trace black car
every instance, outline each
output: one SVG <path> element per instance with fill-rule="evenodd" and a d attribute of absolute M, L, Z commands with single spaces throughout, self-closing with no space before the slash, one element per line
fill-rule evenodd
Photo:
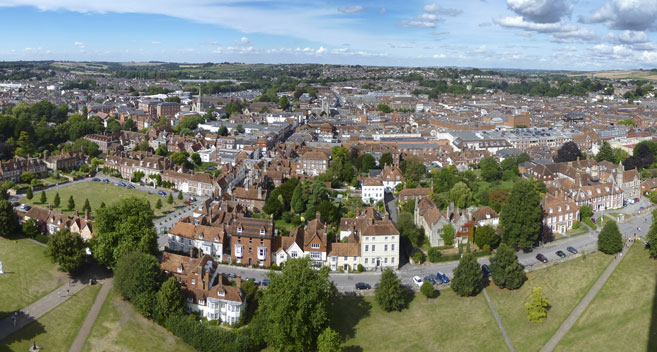
<path fill-rule="evenodd" d="M 569 246 L 568 248 L 567 246 L 567 251 L 573 254 L 577 254 L 578 252 L 578 250 L 571 246 Z"/>
<path fill-rule="evenodd" d="M 230 278 L 236 278 L 237 276 L 237 275 L 233 273 L 229 273 L 226 275 Z"/>
<path fill-rule="evenodd" d="M 491 273 L 491 271 L 488 265 L 487 264 L 483 264 L 481 267 L 482 272 L 484 275 L 485 276 L 489 276 Z"/>
<path fill-rule="evenodd" d="M 644 246 L 645 246 L 646 249 L 650 249 L 650 245 L 649 241 L 646 241 Z"/>
<path fill-rule="evenodd" d="M 359 282 L 355 284 L 355 288 L 359 290 L 362 290 L 371 289 L 371 285 L 368 284 L 363 282 Z"/>
<path fill-rule="evenodd" d="M 562 250 L 558 250 L 557 252 L 556 250 L 556 255 L 560 257 L 561 258 L 565 258 L 566 256 L 566 255 Z"/>
<path fill-rule="evenodd" d="M 536 255 L 536 259 L 541 262 L 546 263 L 548 262 L 548 260 L 544 255 L 539 253 L 539 254 Z"/>

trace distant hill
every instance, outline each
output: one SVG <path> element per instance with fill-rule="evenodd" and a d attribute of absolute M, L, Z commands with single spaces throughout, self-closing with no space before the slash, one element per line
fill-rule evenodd
<path fill-rule="evenodd" d="M 614 70 L 598 71 L 582 73 L 574 73 L 568 76 L 583 76 L 591 78 L 623 79 L 634 79 L 653 80 L 657 80 L 657 69 L 650 70 Z"/>

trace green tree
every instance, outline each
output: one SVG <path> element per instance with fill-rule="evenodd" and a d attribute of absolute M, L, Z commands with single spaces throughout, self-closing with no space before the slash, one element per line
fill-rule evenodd
<path fill-rule="evenodd" d="M 53 206 L 56 208 L 60 207 L 59 206 L 61 201 L 58 192 L 57 192 L 53 201 Z"/>
<path fill-rule="evenodd" d="M 394 165 L 392 154 L 388 152 L 381 154 L 381 156 L 379 161 L 379 165 L 382 169 L 385 165 Z"/>
<path fill-rule="evenodd" d="M 304 192 L 304 186 L 301 182 L 294 188 L 293 195 L 291 201 L 291 207 L 297 214 L 301 214 L 305 210 L 306 204 L 308 200 L 307 196 L 308 196 L 306 192 Z"/>
<path fill-rule="evenodd" d="M 647 240 L 650 244 L 649 250 L 651 258 L 657 258 L 657 210 L 653 210 L 652 215 L 652 223 L 646 237 Z"/>
<path fill-rule="evenodd" d="M 104 202 L 101 202 L 100 206 L 98 207 L 101 208 L 105 208 L 106 206 Z"/>
<path fill-rule="evenodd" d="M 33 194 L 32 187 L 29 187 L 26 194 L 26 198 L 29 200 L 31 200 L 33 198 Z"/>
<path fill-rule="evenodd" d="M 45 191 L 42 191 L 40 195 L 40 204 L 45 204 L 47 201 L 47 196 Z"/>
<path fill-rule="evenodd" d="M 37 223 L 35 219 L 30 218 L 23 223 L 22 228 L 23 233 L 26 237 L 31 238 L 36 238 L 40 233 Z"/>
<path fill-rule="evenodd" d="M 202 163 L 202 161 L 199 153 L 193 153 L 191 156 L 192 161 L 197 165 L 201 165 Z"/>
<path fill-rule="evenodd" d="M 359 170 L 361 172 L 367 172 L 371 169 L 375 169 L 376 167 L 376 159 L 370 154 L 365 153 L 359 156 L 356 162 L 356 166 Z"/>
<path fill-rule="evenodd" d="M 156 295 L 156 304 L 154 310 L 154 314 L 158 320 L 162 321 L 171 315 L 176 314 L 181 314 L 184 312 L 185 302 L 185 295 L 180 286 L 180 284 L 175 277 L 171 276 L 163 283 Z"/>
<path fill-rule="evenodd" d="M 435 263 L 439 261 L 442 254 L 437 248 L 433 247 L 432 247 L 428 250 L 427 254 L 428 260 L 433 263 Z"/>
<path fill-rule="evenodd" d="M 617 253 L 621 251 L 623 247 L 623 241 L 622 236 L 615 221 L 611 220 L 607 220 L 598 236 L 598 249 L 602 252 L 608 254 L 613 254 Z"/>
<path fill-rule="evenodd" d="M 418 182 L 425 176 L 426 172 L 426 167 L 423 163 L 418 157 L 413 156 L 403 160 L 400 164 L 400 168 L 402 171 L 405 178 L 414 182 Z"/>
<path fill-rule="evenodd" d="M 525 306 L 527 310 L 528 319 L 532 322 L 536 323 L 540 323 L 544 321 L 547 317 L 547 313 L 550 306 L 547 298 L 542 295 L 542 288 L 538 287 L 532 288 L 532 293 L 529 297 L 527 302 L 525 302 Z"/>
<path fill-rule="evenodd" d="M 450 224 L 448 223 L 443 226 L 442 231 L 440 235 L 443 240 L 445 245 L 450 246 L 454 245 L 455 235 L 455 231 L 454 227 Z"/>
<path fill-rule="evenodd" d="M 567 162 L 574 161 L 582 157 L 582 153 L 576 143 L 570 141 L 565 143 L 561 146 L 557 152 L 557 155 L 554 160 L 556 162 Z"/>
<path fill-rule="evenodd" d="M 490 182 L 502 179 L 502 170 L 497 160 L 491 157 L 487 157 L 480 160 L 479 167 L 481 171 L 481 176 L 485 181 Z"/>
<path fill-rule="evenodd" d="M 127 252 L 119 258 L 114 269 L 114 286 L 124 299 L 132 302 L 138 311 L 148 317 L 152 316 L 156 302 L 156 294 L 160 286 L 161 280 L 161 276 L 158 259 L 151 255 L 138 252 Z"/>
<path fill-rule="evenodd" d="M 75 207 L 75 202 L 72 195 L 69 198 L 67 205 L 67 209 L 70 211 L 72 211 Z"/>
<path fill-rule="evenodd" d="M 287 95 L 283 95 L 279 100 L 278 104 L 281 109 L 286 110 L 289 108 L 290 104 L 289 100 Z"/>
<path fill-rule="evenodd" d="M 342 352 L 342 341 L 340 335 L 334 330 L 329 327 L 325 328 L 319 336 L 318 335 L 317 342 L 318 352 Z"/>
<path fill-rule="evenodd" d="M 162 144 L 156 149 L 155 154 L 159 156 L 165 156 L 165 158 L 168 154 L 168 150 L 166 144 Z"/>
<path fill-rule="evenodd" d="M 527 248 L 532 246 L 532 244 L 538 240 L 540 232 L 542 219 L 542 213 L 540 205 L 541 199 L 539 194 L 530 180 L 521 179 L 514 184 L 507 202 L 503 205 L 500 217 L 500 221 L 504 230 L 503 241 L 509 245 L 516 248 Z"/>
<path fill-rule="evenodd" d="M 179 191 L 177 197 L 178 200 L 183 200 L 183 196 L 182 191 Z"/>
<path fill-rule="evenodd" d="M 154 255 L 158 252 L 157 237 L 153 222 L 153 212 L 147 200 L 135 197 L 129 197 L 118 201 L 111 205 L 96 211 L 94 223 L 96 234 L 91 241 L 92 252 L 97 261 L 109 268 L 114 268 L 119 257 L 128 252 L 135 251 Z"/>
<path fill-rule="evenodd" d="M 268 275 L 270 283 L 259 302 L 258 315 L 263 322 L 264 338 L 267 344 L 281 351 L 310 351 L 315 349 L 317 337 L 329 322 L 329 315 L 333 298 L 336 294 L 337 290 L 329 279 L 328 268 L 324 266 L 318 270 L 312 269 L 309 257 L 289 259 L 280 275 L 271 271 Z"/>
<path fill-rule="evenodd" d="M 385 113 L 389 113 L 393 111 L 388 105 L 381 103 L 380 102 L 377 106 L 377 109 L 382 112 Z"/>
<path fill-rule="evenodd" d="M 465 253 L 461 258 L 457 266 L 454 271 L 454 277 L 451 286 L 454 292 L 461 296 L 475 296 L 481 291 L 483 275 L 474 255 L 471 253 Z"/>
<path fill-rule="evenodd" d="M 167 203 L 171 205 L 172 203 L 173 205 L 174 199 L 172 193 L 173 192 L 169 192 L 169 194 L 167 198 Z"/>
<path fill-rule="evenodd" d="M 595 156 L 595 160 L 599 162 L 602 161 L 608 161 L 614 163 L 616 163 L 614 156 L 613 150 L 609 143 L 605 140 L 599 150 L 598 154 Z"/>
<path fill-rule="evenodd" d="M 156 203 L 155 207 L 157 210 L 161 209 L 163 205 L 161 199 L 158 199 Z"/>
<path fill-rule="evenodd" d="M 85 202 L 83 207 L 82 208 L 83 211 L 87 211 L 91 212 L 91 210 L 92 210 L 88 199 L 85 199 Z"/>
<path fill-rule="evenodd" d="M 380 277 L 379 285 L 375 289 L 375 298 L 380 307 L 384 310 L 388 312 L 395 310 L 400 311 L 406 307 L 406 295 L 400 279 L 397 276 L 389 267 L 383 271 Z"/>
<path fill-rule="evenodd" d="M 59 265 L 60 270 L 70 273 L 78 272 L 82 267 L 86 259 L 85 243 L 79 234 L 75 233 L 70 233 L 69 229 L 63 229 L 56 232 L 49 237 L 47 253 L 53 262 Z"/>
<path fill-rule="evenodd" d="M 434 298 L 436 294 L 436 291 L 432 283 L 428 281 L 424 281 L 420 288 L 421 293 L 425 296 L 426 299 L 433 298 Z"/>
<path fill-rule="evenodd" d="M 593 213 L 591 205 L 582 205 L 580 208 L 580 218 L 583 219 L 587 219 L 592 217 Z"/>
<path fill-rule="evenodd" d="M 4 199 L 0 199 L 0 235 L 6 237 L 12 236 L 18 233 L 20 229 L 17 214 L 14 212 L 12 204 L 8 200 Z"/>
<path fill-rule="evenodd" d="M 491 248 L 496 248 L 500 242 L 500 238 L 493 227 L 489 225 L 483 225 L 485 226 L 480 226 L 475 229 L 475 234 L 474 243 L 480 248 L 484 248 L 487 244 Z"/>
<path fill-rule="evenodd" d="M 520 288 L 527 278 L 525 273 L 519 262 L 514 249 L 505 244 L 501 244 L 495 255 L 491 257 L 491 276 L 496 285 L 501 288 L 514 289 Z"/>
<path fill-rule="evenodd" d="M 450 199 L 454 204 L 457 208 L 464 209 L 468 207 L 472 202 L 472 192 L 468 186 L 463 182 L 458 181 L 452 188 L 449 192 Z"/>

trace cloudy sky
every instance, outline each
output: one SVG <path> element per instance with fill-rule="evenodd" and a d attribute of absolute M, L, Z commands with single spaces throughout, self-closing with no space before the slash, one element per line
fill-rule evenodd
<path fill-rule="evenodd" d="M 432 1 L 400 0 L 359 1 L 305 0 L 0 0 L 0 60 L 29 60 L 44 59 L 67 60 L 141 61 L 150 60 L 192 62 L 304 63 L 367 64 L 378 65 L 467 66 L 494 68 L 560 69 L 583 70 L 638 68 L 657 68 L 657 0 L 438 0 Z"/>

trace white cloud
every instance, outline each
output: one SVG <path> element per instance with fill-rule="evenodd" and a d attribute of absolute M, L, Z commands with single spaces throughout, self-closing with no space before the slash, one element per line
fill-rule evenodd
<path fill-rule="evenodd" d="M 83 49 L 87 46 L 83 43 L 78 41 L 76 41 L 72 44 L 74 45 L 80 48 L 81 49 Z"/>
<path fill-rule="evenodd" d="M 441 59 L 446 58 L 446 55 L 441 53 L 442 54 L 436 54 L 432 55 L 432 58 L 437 59 Z"/>
<path fill-rule="evenodd" d="M 162 43 L 159 41 L 152 41 L 151 44 L 154 45 L 159 45 Z"/>
<path fill-rule="evenodd" d="M 593 15 L 580 17 L 580 22 L 585 23 L 604 23 L 608 28 L 612 29 L 641 31 L 646 30 L 657 31 L 657 1 L 653 0 L 610 0 L 592 14 Z"/>
<path fill-rule="evenodd" d="M 353 6 L 348 6 L 340 7 L 339 6 L 338 11 L 345 14 L 351 14 L 364 11 L 367 9 L 363 6 L 359 5 L 351 5 Z"/>
<path fill-rule="evenodd" d="M 555 23 L 560 21 L 562 17 L 570 15 L 572 13 L 573 5 L 567 0 L 507 0 L 507 4 L 510 9 L 528 21 L 539 23 Z"/>
<path fill-rule="evenodd" d="M 326 53 L 328 50 L 322 46 L 320 46 L 320 47 L 316 52 L 317 55 L 321 55 Z"/>
<path fill-rule="evenodd" d="M 250 40 L 246 37 L 241 37 L 240 39 L 235 41 L 235 44 L 240 45 L 246 45 L 250 44 Z"/>
<path fill-rule="evenodd" d="M 462 13 L 462 10 L 451 8 L 444 8 L 435 3 L 433 3 L 424 6 L 421 14 L 410 20 L 402 21 L 398 24 L 402 27 L 435 28 L 440 21 L 446 16 L 454 17 Z"/>

